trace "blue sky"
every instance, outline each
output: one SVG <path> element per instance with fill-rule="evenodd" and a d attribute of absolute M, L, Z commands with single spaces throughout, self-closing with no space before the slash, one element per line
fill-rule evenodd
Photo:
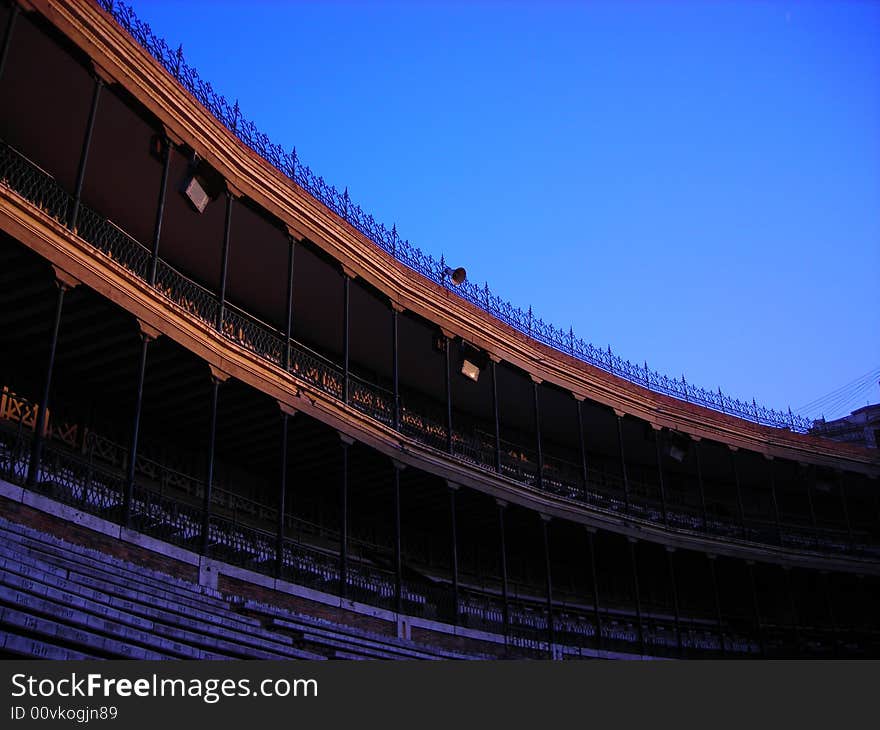
<path fill-rule="evenodd" d="M 137 13 L 174 47 L 182 43 L 187 60 L 264 131 L 340 189 L 347 185 L 354 201 L 427 252 L 467 268 L 469 276 L 516 304 L 630 359 L 697 384 L 780 409 L 806 404 L 880 367 L 880 4 L 864 2 L 619 3 L 581 2 L 135 2 Z M 869 386 L 823 413 L 830 418 L 880 398 L 880 386 Z"/>

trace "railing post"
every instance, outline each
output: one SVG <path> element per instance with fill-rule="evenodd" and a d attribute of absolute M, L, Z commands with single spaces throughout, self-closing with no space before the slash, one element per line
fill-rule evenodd
<path fill-rule="evenodd" d="M 406 466 L 392 459 L 393 475 L 394 522 L 394 555 L 395 577 L 395 612 L 399 615 L 403 613 L 402 608 L 402 540 L 400 490 L 400 473 Z"/>
<path fill-rule="evenodd" d="M 619 454 L 621 466 L 623 483 L 625 512 L 630 513 L 630 497 L 628 477 L 627 473 L 622 425 L 623 413 L 615 411 L 617 427 Z"/>
<path fill-rule="evenodd" d="M 162 137 L 162 170 L 153 237 L 149 275 L 149 285 L 155 286 L 157 275 L 161 234 L 164 217 L 171 152 L 171 143 L 169 139 Z"/>
<path fill-rule="evenodd" d="M 663 467 L 661 442 L 662 432 L 661 428 L 655 428 L 652 423 L 652 429 L 654 432 L 656 451 L 656 455 L 658 474 L 662 521 L 664 525 L 668 525 L 668 519 Z"/>
<path fill-rule="evenodd" d="M 533 388 L 534 418 L 536 437 L 537 470 L 536 477 L 536 487 L 540 490 L 543 486 L 543 478 L 544 464 L 541 434 L 541 424 L 539 398 L 539 382 L 533 378 Z"/>
<path fill-rule="evenodd" d="M 447 482 L 449 490 L 450 502 L 451 551 L 452 593 L 453 612 L 452 617 L 453 625 L 457 625 L 459 617 L 459 585 L 458 562 L 457 527 L 456 512 L 456 493 L 459 487 L 456 483 Z"/>
<path fill-rule="evenodd" d="M 148 333 L 141 324 L 141 342 L 136 389 L 136 397 L 129 452 L 129 456 L 124 499 L 122 524 L 126 527 L 131 527 L 132 509 L 139 435 L 147 357 L 149 345 L 153 338 L 152 334 Z"/>
<path fill-rule="evenodd" d="M 101 90 L 103 83 L 99 76 L 95 76 L 92 102 L 83 143 L 75 187 L 74 198 L 70 212 L 68 227 L 75 232 L 77 223 L 83 185 L 85 176 L 90 148 Z"/>
<path fill-rule="evenodd" d="M 2 78 L 6 60 L 11 43 L 15 24 L 20 9 L 17 3 L 13 2 L 8 20 L 3 42 L 2 50 L 0 50 L 0 80 Z"/>
<path fill-rule="evenodd" d="M 219 305 L 217 313 L 216 329 L 222 334 L 223 333 L 227 283 L 229 251 L 233 197 L 231 192 L 227 188 L 226 195 L 226 204 L 224 224 L 224 230 L 221 254 L 221 268 L 219 294 Z"/>
<path fill-rule="evenodd" d="M 583 399 L 575 396 L 577 415 L 578 428 L 579 450 L 582 474 L 583 497 L 585 502 L 588 501 L 588 486 L 589 482 L 587 456 L 585 440 L 585 434 L 582 409 L 583 403 Z"/>
<path fill-rule="evenodd" d="M 497 499 L 500 541 L 500 560 L 502 587 L 502 612 L 503 630 L 505 638 L 509 638 L 510 628 L 509 604 L 506 547 L 505 528 L 505 520 L 504 518 L 507 502 Z"/>
<path fill-rule="evenodd" d="M 210 507 L 214 475 L 214 470 L 216 431 L 216 427 L 218 411 L 218 399 L 219 387 L 222 381 L 219 372 L 212 369 L 210 397 L 210 417 L 208 439 L 206 479 L 203 492 L 202 519 L 200 539 L 200 551 L 203 556 L 207 556 L 209 552 L 210 518 Z"/>
<path fill-rule="evenodd" d="M 555 638 L 554 634 L 553 601 L 550 547 L 549 538 L 549 523 L 551 518 L 547 515 L 543 514 L 539 514 L 541 522 L 544 554 L 545 561 L 546 583 L 547 622 L 548 644 L 548 658 L 554 659 L 554 648 Z"/>
<path fill-rule="evenodd" d="M 26 480 L 27 486 L 32 486 L 36 483 L 42 452 L 44 432 L 48 426 L 47 411 L 53 373 L 65 292 L 68 288 L 68 284 L 56 279 L 57 290 L 56 305 L 48 359 L 41 398 L 35 418 L 35 431 L 32 443 L 29 465 Z"/>
<path fill-rule="evenodd" d="M 586 528 L 589 556 L 592 587 L 594 608 L 594 616 L 596 643 L 596 647 L 597 652 L 602 651 L 602 628 L 599 603 L 600 602 L 598 580 L 596 566 L 594 536 L 596 532 L 595 528 L 588 526 Z"/>
<path fill-rule="evenodd" d="M 636 608 L 640 654 L 644 656 L 646 652 L 646 647 L 640 597 L 636 550 L 637 538 L 628 537 L 630 552 L 632 575 Z"/>
<path fill-rule="evenodd" d="M 707 553 L 711 583 L 714 599 L 719 637 L 720 648 L 720 652 L 723 657 L 726 653 L 725 644 L 723 623 L 715 565 L 716 555 Z"/>
<path fill-rule="evenodd" d="M 393 429 L 400 431 L 400 400 L 399 377 L 399 312 L 398 305 L 391 301 L 392 333 L 392 377 L 393 399 L 392 409 Z"/>
<path fill-rule="evenodd" d="M 778 542 L 781 546 L 783 541 L 778 500 L 775 486 L 774 459 L 772 456 L 767 456 L 768 466 L 768 476 L 769 480 L 775 527 Z"/>
<path fill-rule="evenodd" d="M 670 546 L 665 546 L 665 551 L 667 555 L 667 560 L 669 575 L 670 586 L 672 594 L 677 648 L 677 656 L 682 659 L 684 654 L 680 618 L 680 614 L 674 559 L 675 548 Z"/>
<path fill-rule="evenodd" d="M 340 596 L 345 598 L 347 594 L 348 562 L 348 516 L 349 508 L 348 504 L 349 478 L 349 448 L 355 441 L 344 434 L 339 433 L 342 452 L 342 472 L 340 488 L 340 560 L 339 564 L 340 582 Z"/>
<path fill-rule="evenodd" d="M 283 569 L 285 517 L 287 506 L 287 491 L 289 415 L 286 409 L 281 409 L 281 459 L 279 479 L 279 502 L 276 529 L 275 564 L 275 578 L 281 578 Z"/>
<path fill-rule="evenodd" d="M 494 449 L 494 464 L 496 473 L 500 474 L 502 470 L 501 457 L 500 417 L 499 406 L 497 376 L 497 368 L 498 362 L 494 359 L 490 359 L 492 386 L 492 400 L 495 444 Z"/>

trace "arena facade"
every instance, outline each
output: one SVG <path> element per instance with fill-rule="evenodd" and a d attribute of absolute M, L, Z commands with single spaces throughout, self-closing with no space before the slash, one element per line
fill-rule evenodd
<path fill-rule="evenodd" d="M 880 653 L 880 508 L 877 451 L 812 435 L 801 420 L 670 380 L 594 349 L 495 298 L 382 226 L 245 121 L 123 4 L 105 0 L 0 1 L 0 333 L 0 531 L 3 556 L 0 615 L 4 657 L 544 658 L 875 657 Z"/>

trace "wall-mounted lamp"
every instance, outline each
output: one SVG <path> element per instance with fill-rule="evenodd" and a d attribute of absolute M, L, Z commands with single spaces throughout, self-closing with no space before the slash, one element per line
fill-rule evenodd
<path fill-rule="evenodd" d="M 203 213 L 207 205 L 210 201 L 210 197 L 206 191 L 203 183 L 195 174 L 190 178 L 183 191 L 193 206 L 199 213 Z"/>
<path fill-rule="evenodd" d="M 462 358 L 461 374 L 474 382 L 478 382 L 481 371 L 486 368 L 488 361 L 488 357 L 486 353 L 462 340 L 461 348 Z"/>

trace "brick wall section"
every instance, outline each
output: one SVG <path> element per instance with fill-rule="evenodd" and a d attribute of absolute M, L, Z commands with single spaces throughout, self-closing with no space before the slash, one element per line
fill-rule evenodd
<path fill-rule="evenodd" d="M 69 542 L 88 548 L 94 549 L 141 566 L 187 580 L 198 582 L 198 568 L 138 546 L 123 542 L 116 538 L 100 533 L 53 516 L 17 502 L 0 497 L 0 513 L 7 519 L 39 530 Z"/>
<path fill-rule="evenodd" d="M 218 589 L 223 592 L 288 609 L 295 612 L 376 633 L 396 637 L 396 624 L 376 617 L 365 615 L 274 590 L 222 575 L 218 579 Z"/>

